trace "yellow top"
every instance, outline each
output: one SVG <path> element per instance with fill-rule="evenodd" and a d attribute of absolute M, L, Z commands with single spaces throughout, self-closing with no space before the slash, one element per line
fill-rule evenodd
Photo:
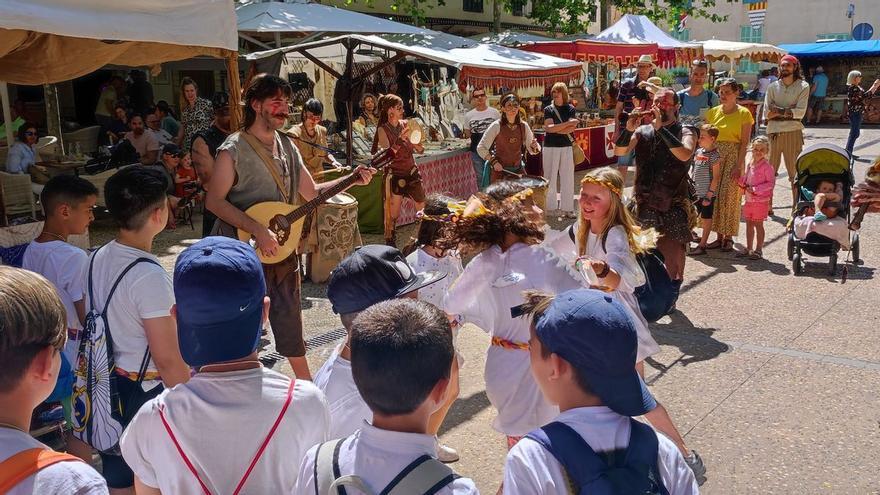
<path fill-rule="evenodd" d="M 303 124 L 296 124 L 288 132 L 299 139 L 292 140 L 299 150 L 305 164 L 310 173 L 317 183 L 325 180 L 322 176 L 317 174 L 323 170 L 323 163 L 330 161 L 327 152 L 303 142 L 304 141 L 322 146 L 327 148 L 327 129 L 320 125 L 316 125 L 314 136 L 309 136 L 305 130 Z"/>
<path fill-rule="evenodd" d="M 740 143 L 742 138 L 742 125 L 746 123 L 750 125 L 754 125 L 754 118 L 749 110 L 742 106 L 738 105 L 735 111 L 729 114 L 725 114 L 722 109 L 723 107 L 719 105 L 708 110 L 705 117 L 705 122 L 716 126 L 719 130 L 719 135 L 716 141 Z M 749 139 L 748 134 L 744 139 Z"/>

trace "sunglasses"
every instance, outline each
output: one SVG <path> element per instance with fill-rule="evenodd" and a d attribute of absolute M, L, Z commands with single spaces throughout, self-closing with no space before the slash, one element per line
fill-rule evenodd
<path fill-rule="evenodd" d="M 29 137 L 31 136 L 35 136 L 36 134 L 36 132 L 30 131 L 26 131 L 24 134 Z"/>
<path fill-rule="evenodd" d="M 696 59 L 692 61 L 692 66 L 697 67 L 708 67 L 708 62 L 705 60 L 700 59 Z"/>
<path fill-rule="evenodd" d="M 474 94 L 473 97 L 476 98 L 481 98 L 486 97 L 486 94 Z"/>

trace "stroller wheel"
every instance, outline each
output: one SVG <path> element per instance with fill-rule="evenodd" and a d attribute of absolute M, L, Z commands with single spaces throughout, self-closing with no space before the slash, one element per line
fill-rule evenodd
<path fill-rule="evenodd" d="M 838 258 L 837 254 L 832 254 L 829 261 L 829 275 L 835 275 L 837 266 Z"/>
<path fill-rule="evenodd" d="M 793 239 L 791 235 L 789 235 L 787 245 L 787 254 L 788 260 L 792 260 L 794 255 L 795 249 L 795 244 Z"/>
<path fill-rule="evenodd" d="M 793 257 L 792 262 L 792 269 L 795 276 L 798 276 L 802 274 L 803 268 L 802 261 L 800 253 L 796 253 Z"/>

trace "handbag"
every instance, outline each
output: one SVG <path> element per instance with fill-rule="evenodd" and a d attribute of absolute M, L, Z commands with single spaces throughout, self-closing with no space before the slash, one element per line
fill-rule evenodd
<path fill-rule="evenodd" d="M 571 142 L 573 158 L 574 165 L 576 166 L 586 161 L 586 156 L 584 151 L 581 147 L 576 141 L 572 134 L 566 134 L 570 141 Z M 555 106 L 551 103 L 550 107 L 552 108 L 557 117 L 560 121 L 560 123 L 563 123 L 563 120 L 561 116 Z"/>

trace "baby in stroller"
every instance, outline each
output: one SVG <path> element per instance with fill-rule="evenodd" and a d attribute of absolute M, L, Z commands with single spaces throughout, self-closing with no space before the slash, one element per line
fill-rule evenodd
<path fill-rule="evenodd" d="M 801 185 L 801 195 L 808 201 L 812 201 L 812 207 L 808 206 L 802 211 L 806 214 L 813 216 L 815 221 L 820 222 L 837 216 L 842 207 L 843 193 L 843 185 L 839 182 L 835 183 L 828 180 L 822 180 L 817 184 L 815 193 L 807 188 Z"/>

